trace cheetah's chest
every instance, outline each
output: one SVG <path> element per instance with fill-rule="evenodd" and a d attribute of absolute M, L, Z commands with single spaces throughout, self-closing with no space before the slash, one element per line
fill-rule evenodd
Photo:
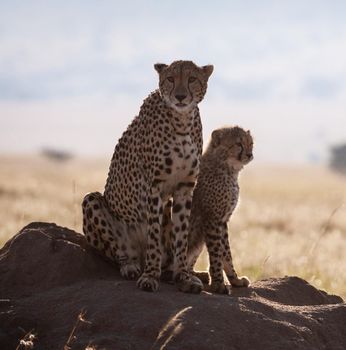
<path fill-rule="evenodd" d="M 228 182 L 230 186 L 229 186 L 227 191 L 226 192 L 227 195 L 224 196 L 225 200 L 227 197 L 227 202 L 225 206 L 225 210 L 223 218 L 223 222 L 227 222 L 230 218 L 237 205 L 239 196 L 239 187 L 238 182 L 234 179 L 229 179 Z"/>
<path fill-rule="evenodd" d="M 170 153 L 169 157 L 165 158 L 164 161 L 166 164 L 166 173 L 164 186 L 163 190 L 164 196 L 168 196 L 172 194 L 175 190 L 179 183 L 184 182 L 194 182 L 198 174 L 199 164 L 198 154 L 197 147 L 192 141 L 190 135 L 177 135 L 175 141 L 170 144 Z M 167 162 L 169 165 L 167 168 Z"/>

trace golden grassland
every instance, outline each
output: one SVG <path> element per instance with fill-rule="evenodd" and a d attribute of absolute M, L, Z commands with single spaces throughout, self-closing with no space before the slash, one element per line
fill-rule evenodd
<path fill-rule="evenodd" d="M 289 275 L 300 276 L 319 288 L 346 297 L 346 205 L 346 178 L 319 167 L 291 167 L 258 165 L 254 162 L 244 169 L 241 176 L 241 201 L 230 222 L 230 239 L 235 266 L 239 273 L 247 275 L 253 280 L 269 277 Z M 0 246 L 26 224 L 32 221 L 54 222 L 81 232 L 81 209 L 80 204 L 84 194 L 90 191 L 102 191 L 105 183 L 108 170 L 108 160 L 73 160 L 61 163 L 37 157 L 0 156 L 1 167 L 0 174 Z M 207 256 L 204 252 L 198 263 L 198 269 L 207 269 Z"/>

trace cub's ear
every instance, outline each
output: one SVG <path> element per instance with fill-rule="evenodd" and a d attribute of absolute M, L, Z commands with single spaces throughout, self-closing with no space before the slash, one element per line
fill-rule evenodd
<path fill-rule="evenodd" d="M 157 63 L 153 65 L 155 66 L 154 67 L 156 71 L 160 74 L 164 69 L 168 67 L 168 65 L 161 63 Z"/>
<path fill-rule="evenodd" d="M 212 131 L 211 140 L 211 144 L 214 148 L 217 147 L 221 144 L 221 140 L 223 133 L 223 131 L 219 129 Z"/>
<path fill-rule="evenodd" d="M 209 76 L 210 77 L 214 69 L 214 66 L 212 65 L 205 65 L 207 66 L 203 66 L 201 67 L 203 72 L 208 80 Z"/>

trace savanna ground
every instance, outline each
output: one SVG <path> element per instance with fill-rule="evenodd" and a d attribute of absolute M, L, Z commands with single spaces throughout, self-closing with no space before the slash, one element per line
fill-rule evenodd
<path fill-rule="evenodd" d="M 346 207 L 346 178 L 319 167 L 286 167 L 257 165 L 253 162 L 244 169 L 241 178 L 241 201 L 230 222 L 230 238 L 235 266 L 239 273 L 247 275 L 253 280 L 271 276 L 298 275 L 319 288 L 346 297 Z M 84 193 L 97 190 L 102 192 L 108 171 L 108 160 L 72 160 L 61 163 L 39 157 L 0 156 L 0 247 L 22 227 L 32 221 L 54 222 L 81 232 L 81 204 Z M 199 269 L 207 269 L 207 257 L 204 252 L 199 261 Z"/>

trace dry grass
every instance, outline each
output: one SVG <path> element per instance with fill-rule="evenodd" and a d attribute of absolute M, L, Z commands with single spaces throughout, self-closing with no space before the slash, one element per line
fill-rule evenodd
<path fill-rule="evenodd" d="M 241 202 L 231 221 L 230 227 L 232 248 L 235 265 L 239 273 L 248 275 L 252 280 L 270 276 L 297 275 L 306 279 L 317 287 L 346 297 L 346 206 L 342 206 L 346 200 L 346 178 L 335 175 L 324 169 L 312 167 L 291 168 L 253 165 L 248 166 L 243 172 L 241 180 Z M 81 213 L 80 204 L 84 193 L 97 190 L 102 191 L 108 171 L 108 161 L 97 161 L 81 160 L 58 164 L 37 157 L 23 158 L 2 156 L 0 176 L 0 215 L 2 223 L 0 233 L 0 246 L 23 226 L 32 221 L 43 221 L 54 222 L 81 232 Z M 204 254 L 199 261 L 199 268 L 207 268 L 207 258 Z"/>
<path fill-rule="evenodd" d="M 25 332 L 25 335 L 19 340 L 19 344 L 17 346 L 15 350 L 29 350 L 34 349 L 34 343 L 37 339 L 37 337 L 33 332 L 33 330 L 26 332 L 22 329 L 21 330 Z"/>
<path fill-rule="evenodd" d="M 64 346 L 63 350 L 70 350 L 74 347 L 72 345 L 75 340 L 77 339 L 77 334 L 76 336 L 77 330 L 82 324 L 91 324 L 91 322 L 86 320 L 85 318 L 86 314 L 86 311 L 85 310 L 81 310 L 74 325 Z M 84 350 L 89 350 L 96 349 L 92 346 L 88 345 L 86 349 Z"/>

